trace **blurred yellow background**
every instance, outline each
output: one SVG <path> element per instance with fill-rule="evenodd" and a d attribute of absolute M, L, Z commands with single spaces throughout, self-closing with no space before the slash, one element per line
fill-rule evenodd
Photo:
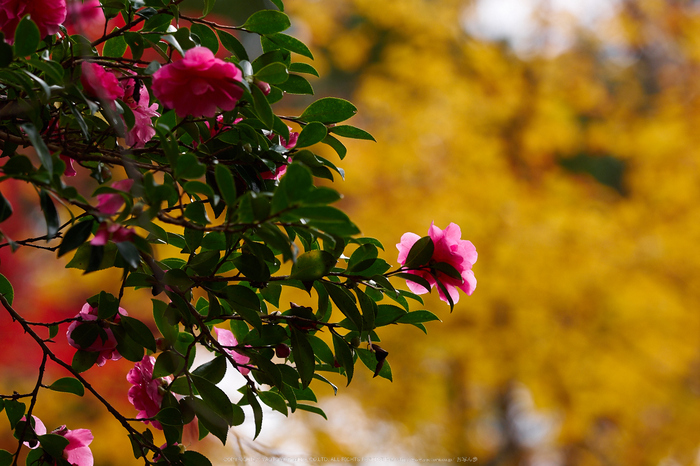
<path fill-rule="evenodd" d="M 401 464 L 419 464 L 409 458 L 477 459 L 477 465 L 700 465 L 700 3 L 692 0 L 624 0 L 592 3 L 573 12 L 559 6 L 562 2 L 533 2 L 528 22 L 515 25 L 529 32 L 525 37 L 498 40 L 479 31 L 479 16 L 491 4 L 489 21 L 507 26 L 518 2 L 440 0 L 288 0 L 287 11 L 294 27 L 289 33 L 308 43 L 322 78 L 312 82 L 318 94 L 346 97 L 360 109 L 350 123 L 368 130 L 379 142 L 347 141 L 348 157 L 340 162 L 326 147 L 316 148 L 346 170 L 346 181 L 335 184 L 344 195 L 343 206 L 365 235 L 376 237 L 386 245 L 385 259 L 395 263 L 395 245 L 407 230 L 424 236 L 433 220 L 441 229 L 452 221 L 476 245 L 478 287 L 472 297 L 463 296 L 451 315 L 448 306 L 431 294 L 425 305 L 444 320 L 428 324 L 428 336 L 414 328 L 389 327 L 382 332 L 395 382 L 372 378 L 365 370 L 335 397 L 319 383 L 320 404 L 330 417 L 294 414 L 288 420 L 271 415 L 265 420 L 260 442 L 251 445 L 247 425 L 232 434 L 226 447 L 209 443 L 214 464 L 235 464 L 241 449 L 248 455 L 406 458 Z M 27 267 L 45 291 L 44 297 L 18 298 L 61 306 L 65 318 L 74 315 L 107 273 L 97 272 L 91 282 L 67 288 L 66 281 L 80 276 L 74 273 Z M 136 464 L 122 428 L 97 407 L 94 415 L 73 414 L 96 429 L 108 429 L 111 439 L 95 439 L 96 464 Z M 77 406 L 60 394 L 40 409 L 59 420 Z M 129 388 L 124 379 L 128 362 L 113 364 L 115 400 Z M 146 316 L 150 308 L 147 294 L 131 300 L 129 312 Z M 597 3 L 606 4 L 600 15 L 584 21 Z M 228 6 L 218 1 L 216 12 L 224 13 Z"/>

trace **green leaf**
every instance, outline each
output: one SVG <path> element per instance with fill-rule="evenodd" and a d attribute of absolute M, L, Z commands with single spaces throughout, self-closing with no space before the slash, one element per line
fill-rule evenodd
<path fill-rule="evenodd" d="M 222 30 L 217 31 L 217 32 L 222 45 L 230 52 L 234 54 L 239 60 L 250 60 L 244 46 L 241 43 L 235 36 Z"/>
<path fill-rule="evenodd" d="M 205 25 L 198 23 L 193 23 L 190 28 L 192 33 L 195 34 L 200 38 L 201 44 L 203 46 L 210 49 L 215 55 L 219 48 L 219 41 L 217 36 L 211 28 Z"/>
<path fill-rule="evenodd" d="M 270 34 L 265 37 L 278 46 L 285 49 L 313 59 L 313 55 L 307 46 L 303 42 L 291 36 L 280 33 L 275 34 Z"/>
<path fill-rule="evenodd" d="M 174 16 L 166 13 L 162 13 L 153 16 L 147 19 L 144 24 L 143 29 L 144 32 L 149 31 L 165 32 L 167 28 L 170 24 Z"/>
<path fill-rule="evenodd" d="M 65 377 L 55 381 L 54 383 L 47 387 L 48 388 L 54 391 L 71 393 L 80 396 L 84 396 L 84 387 L 81 382 L 74 378 L 70 377 Z"/>
<path fill-rule="evenodd" d="M 59 227 L 59 217 L 52 199 L 48 192 L 42 189 L 39 193 L 40 201 L 40 205 L 43 212 L 47 227 L 47 240 L 55 237 Z"/>
<path fill-rule="evenodd" d="M 24 415 L 26 410 L 26 406 L 25 403 L 15 400 L 7 399 L 9 400 L 5 400 L 5 410 L 10 424 L 10 428 L 14 429 L 16 425 Z"/>
<path fill-rule="evenodd" d="M 184 398 L 185 403 L 192 408 L 202 426 L 215 436 L 225 445 L 229 426 L 230 425 L 207 404 L 202 399 L 191 397 Z"/>
<path fill-rule="evenodd" d="M 40 31 L 36 24 L 27 15 L 21 19 L 15 30 L 15 36 L 18 40 L 15 41 L 14 47 L 16 56 L 24 57 L 34 53 L 36 50 L 41 40 Z"/>
<path fill-rule="evenodd" d="M 173 351 L 166 350 L 157 357 L 152 376 L 154 378 L 164 377 L 180 371 L 184 368 L 185 360 Z"/>
<path fill-rule="evenodd" d="M 120 321 L 120 325 L 122 325 L 130 337 L 136 342 L 153 352 L 156 352 L 156 343 L 152 333 L 149 327 L 139 320 L 134 318 L 122 315 Z"/>
<path fill-rule="evenodd" d="M 325 413 L 322 409 L 315 406 L 306 405 L 302 404 L 297 404 L 297 408 L 303 411 L 311 412 L 317 414 L 321 416 L 325 419 L 327 420 L 328 419 Z"/>
<path fill-rule="evenodd" d="M 287 405 L 282 397 L 278 394 L 274 392 L 268 391 L 259 391 L 258 395 L 261 401 L 273 409 L 287 416 L 288 416 L 288 410 Z"/>
<path fill-rule="evenodd" d="M 169 345 L 174 344 L 177 339 L 179 333 L 178 324 L 173 325 L 169 322 L 166 315 L 169 306 L 165 302 L 154 299 L 152 299 L 153 305 L 153 313 L 155 324 L 163 337 Z"/>
<path fill-rule="evenodd" d="M 93 352 L 81 350 L 78 350 L 75 354 L 72 361 L 71 366 L 75 370 L 79 373 L 84 372 L 92 367 L 96 362 L 100 352 Z"/>
<path fill-rule="evenodd" d="M 126 42 L 131 50 L 132 55 L 135 60 L 141 59 L 145 46 L 143 37 L 139 33 L 129 31 L 124 33 L 124 38 Z"/>
<path fill-rule="evenodd" d="M 13 211 L 11 204 L 7 200 L 0 192 L 0 222 L 4 221 L 12 215 Z"/>
<path fill-rule="evenodd" d="M 62 458 L 64 450 L 69 444 L 69 439 L 62 435 L 54 434 L 46 434 L 38 436 L 39 441 L 42 449 L 50 455 L 55 458 Z"/>
<path fill-rule="evenodd" d="M 218 415 L 227 422 L 228 425 L 234 425 L 234 410 L 231 402 L 225 393 L 214 384 L 202 377 L 193 374 L 192 379 L 194 384 L 205 403 Z"/>
<path fill-rule="evenodd" d="M 204 17 L 210 13 L 214 7 L 216 0 L 204 0 L 204 8 L 202 13 L 202 17 Z"/>
<path fill-rule="evenodd" d="M 268 129 L 272 129 L 274 122 L 274 114 L 266 97 L 260 89 L 256 86 L 251 86 L 250 89 L 253 99 L 256 114 L 260 120 L 265 126 Z"/>
<path fill-rule="evenodd" d="M 332 97 L 327 97 L 318 100 L 307 107 L 299 118 L 304 121 L 311 122 L 316 121 L 328 124 L 341 122 L 351 117 L 357 112 L 357 108 L 351 103 L 346 100 Z"/>
<path fill-rule="evenodd" d="M 242 285 L 231 285 L 226 288 L 227 301 L 236 312 L 247 322 L 259 331 L 261 331 L 262 325 L 262 321 L 259 314 L 261 311 L 260 301 L 256 293 L 252 290 Z"/>
<path fill-rule="evenodd" d="M 378 363 L 375 353 L 369 350 L 361 348 L 357 348 L 356 351 L 360 359 L 366 367 L 372 371 L 372 372 L 376 372 L 376 368 Z M 393 381 L 391 369 L 389 363 L 385 360 L 380 370 L 377 375 L 390 381 Z"/>
<path fill-rule="evenodd" d="M 345 369 L 347 380 L 347 384 L 349 385 L 352 379 L 354 371 L 354 362 L 353 351 L 345 340 L 337 334 L 333 333 L 333 343 L 335 354 L 339 364 Z"/>
<path fill-rule="evenodd" d="M 429 236 L 425 236 L 416 241 L 409 251 L 405 262 L 404 267 L 411 269 L 416 269 L 428 263 L 432 257 L 434 252 L 434 244 L 432 240 Z"/>
<path fill-rule="evenodd" d="M 289 76 L 287 68 L 283 63 L 277 62 L 273 62 L 263 67 L 255 73 L 255 77 L 261 81 L 271 84 L 280 84 L 286 81 Z"/>
<path fill-rule="evenodd" d="M 14 455 L 9 452 L 5 450 L 0 450 L 0 466 L 11 466 L 12 463 L 14 459 Z M 1 44 L 0 47 L 1 49 Z"/>
<path fill-rule="evenodd" d="M 297 143 L 295 147 L 300 148 L 307 147 L 320 142 L 326 138 L 327 134 L 327 129 L 324 124 L 317 122 L 313 122 L 306 125 L 302 130 L 299 135 Z"/>
<path fill-rule="evenodd" d="M 263 415 L 261 407 L 253 391 L 247 386 L 246 395 L 246 399 L 250 405 L 253 411 L 255 424 L 255 431 L 254 440 L 260 434 L 262 426 Z"/>
<path fill-rule="evenodd" d="M 338 140 L 329 134 L 323 142 L 323 143 L 329 145 L 338 155 L 341 160 L 344 158 L 347 153 L 346 147 Z"/>
<path fill-rule="evenodd" d="M 135 341 L 126 331 L 124 327 L 120 326 L 116 327 L 112 327 L 113 334 L 117 342 L 117 351 L 126 359 L 133 362 L 138 362 L 142 360 L 144 354 L 143 345 Z"/>
<path fill-rule="evenodd" d="M 274 34 L 285 30 L 289 28 L 291 24 L 289 17 L 285 14 L 279 11 L 271 10 L 261 10 L 250 16 L 242 26 L 244 28 L 250 32 L 254 32 L 260 34 Z"/>
<path fill-rule="evenodd" d="M 127 47 L 127 43 L 124 37 L 120 34 L 113 37 L 106 41 L 103 50 L 102 55 L 105 57 L 114 57 L 118 58 L 123 56 L 125 52 Z M 119 29 L 115 27 L 112 32 L 113 32 Z"/>
<path fill-rule="evenodd" d="M 140 254 L 135 244 L 129 241 L 115 243 L 120 255 L 129 266 L 133 269 L 138 268 L 140 261 Z"/>
<path fill-rule="evenodd" d="M 193 154 L 188 153 L 178 157 L 177 160 L 174 174 L 176 178 L 195 179 L 201 178 L 206 172 L 206 165 L 201 164 Z"/>
<path fill-rule="evenodd" d="M 419 284 L 429 292 L 431 288 L 430 283 L 424 278 L 415 274 L 411 273 L 399 273 L 392 276 L 399 278 L 402 278 Z"/>
<path fill-rule="evenodd" d="M 235 204 L 237 197 L 234 179 L 229 168 L 221 164 L 217 164 L 215 168 L 215 178 L 220 194 L 227 206 L 232 206 Z"/>
<path fill-rule="evenodd" d="M 330 128 L 330 132 L 342 137 L 375 141 L 376 142 L 375 138 L 369 133 L 359 128 L 353 126 L 347 125 L 339 125 L 334 127 Z"/>
<path fill-rule="evenodd" d="M 7 300 L 10 305 L 12 305 L 14 297 L 14 290 L 11 283 L 9 281 L 4 275 L 0 274 L 0 294 Z"/>
<path fill-rule="evenodd" d="M 316 280 L 321 278 L 327 274 L 335 264 L 336 260 L 334 256 L 326 251 L 318 250 L 313 250 L 304 253 L 298 257 L 291 270 L 290 279 L 299 280 L 303 282 Z"/>
<path fill-rule="evenodd" d="M 458 280 L 463 281 L 463 278 L 460 273 L 455 267 L 450 264 L 446 262 L 440 262 L 429 265 L 433 271 L 438 271 L 454 279 Z M 433 273 L 437 277 L 437 273 Z"/>
<path fill-rule="evenodd" d="M 319 77 L 318 71 L 311 65 L 306 63 L 297 62 L 293 63 L 289 67 L 289 72 L 295 72 L 309 74 Z"/>
<path fill-rule="evenodd" d="M 212 464 L 208 458 L 194 450 L 187 450 L 182 454 L 183 466 L 212 466 Z M 213 4 L 214 0 L 209 0 Z"/>
<path fill-rule="evenodd" d="M 48 148 L 34 125 L 30 123 L 25 123 L 20 125 L 20 126 L 26 133 L 35 149 L 42 164 L 50 174 L 53 172 L 53 162 Z"/>
<path fill-rule="evenodd" d="M 375 326 L 378 327 L 388 325 L 395 322 L 407 313 L 405 310 L 396 306 L 387 304 L 382 304 L 377 306 L 377 314 L 375 320 Z"/>
<path fill-rule="evenodd" d="M 220 355 L 195 369 L 192 374 L 203 378 L 214 384 L 219 383 L 223 378 L 226 372 L 227 365 L 225 356 Z"/>
<path fill-rule="evenodd" d="M 283 83 L 276 85 L 276 87 L 285 92 L 289 94 L 302 95 L 313 95 L 314 93 L 313 87 L 311 85 L 304 77 L 294 74 L 289 74 L 288 79 Z"/>
<path fill-rule="evenodd" d="M 182 414 L 181 414 L 180 410 L 174 407 L 165 407 L 156 414 L 155 419 L 162 424 L 172 426 L 182 426 L 183 424 Z"/>
<path fill-rule="evenodd" d="M 94 218 L 90 217 L 88 220 L 77 222 L 65 233 L 58 251 L 58 257 L 59 257 L 77 248 L 86 242 L 92 231 L 94 223 Z"/>
<path fill-rule="evenodd" d="M 298 372 L 300 376 L 302 387 L 306 388 L 312 380 L 315 370 L 315 359 L 313 349 L 308 339 L 307 334 L 299 330 L 294 327 L 290 326 L 291 334 L 292 355 Z"/>
<path fill-rule="evenodd" d="M 4 40 L 0 39 L 0 68 L 6 68 L 12 63 L 13 59 L 13 47 L 6 43 Z"/>
<path fill-rule="evenodd" d="M 244 253 L 237 257 L 232 261 L 238 270 L 246 277 L 252 280 L 263 283 L 268 281 L 270 278 L 270 270 L 263 260 L 252 254 L 246 254 Z"/>

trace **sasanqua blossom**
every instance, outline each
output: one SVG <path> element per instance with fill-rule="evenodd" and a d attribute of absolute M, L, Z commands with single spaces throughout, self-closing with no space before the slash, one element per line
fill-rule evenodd
<path fill-rule="evenodd" d="M 138 410 L 137 419 L 143 419 L 145 424 L 152 424 L 155 428 L 163 430 L 161 424 L 157 421 L 148 419 L 154 417 L 160 410 L 163 399 L 162 387 L 168 384 L 172 380 L 171 376 L 153 379 L 153 371 L 155 363 L 155 358 L 146 354 L 141 361 L 136 363 L 133 369 L 129 371 L 126 378 L 133 385 L 128 392 L 128 401 Z"/>
<path fill-rule="evenodd" d="M 429 235 L 434 245 L 434 250 L 431 260 L 433 262 L 445 262 L 455 268 L 461 275 L 461 279 L 454 278 L 440 271 L 437 272 L 437 277 L 444 286 L 455 304 L 459 301 L 458 289 L 464 291 L 467 295 L 471 295 L 476 287 L 476 280 L 472 268 L 473 264 L 477 261 L 478 254 L 474 246 L 470 241 L 461 239 L 461 231 L 458 225 L 451 223 L 442 231 L 432 223 L 429 229 Z M 417 234 L 408 232 L 401 236 L 401 242 L 396 245 L 399 251 L 398 262 L 404 265 L 412 247 L 421 238 Z M 423 278 L 434 288 L 437 284 L 435 277 L 426 270 L 411 270 L 407 272 Z M 423 294 L 429 291 L 418 283 L 407 280 L 407 285 L 411 291 L 417 294 Z M 442 290 L 438 287 L 439 296 L 444 302 L 449 302 Z"/>
<path fill-rule="evenodd" d="M 103 329 L 106 336 L 104 340 L 98 336 L 92 344 L 86 348 L 81 347 L 72 339 L 72 333 L 78 326 L 83 325 L 81 322 L 75 321 L 68 326 L 67 335 L 68 343 L 75 348 L 96 352 L 100 352 L 96 362 L 98 366 L 103 366 L 107 360 L 117 361 L 122 357 L 117 350 L 117 342 L 111 329 L 107 327 Z M 80 318 L 84 321 L 96 321 L 98 318 L 98 309 L 86 303 L 76 317 Z M 127 311 L 120 307 L 113 321 L 118 323 L 120 319 L 120 315 L 128 316 Z"/>
<path fill-rule="evenodd" d="M 69 430 L 64 424 L 50 433 L 52 434 L 61 435 L 69 441 L 68 445 L 64 448 L 63 457 L 71 466 L 93 466 L 94 462 L 92 451 L 90 450 L 89 445 L 94 438 L 89 429 L 81 429 Z M 34 430 L 37 436 L 39 436 L 47 434 L 47 429 L 41 420 L 37 416 L 32 416 L 34 423 Z M 25 442 L 28 447 L 33 449 L 39 447 L 40 443 L 29 444 Z M 21 419 L 26 420 L 26 416 Z"/>
<path fill-rule="evenodd" d="M 214 327 L 218 342 L 223 346 L 225 351 L 230 355 L 237 364 L 244 365 L 249 364 L 250 358 L 231 348 L 238 345 L 238 342 L 231 331 Z M 242 375 L 246 375 L 250 373 L 250 369 L 240 366 L 236 367 Z"/>
<path fill-rule="evenodd" d="M 189 115 L 196 117 L 213 117 L 216 113 L 217 107 L 224 111 L 233 110 L 243 94 L 243 90 L 239 85 L 242 79 L 242 73 L 234 64 L 226 62 L 215 57 L 211 50 L 205 47 L 195 47 L 188 50 L 181 60 L 165 65 L 153 74 L 152 87 L 155 96 L 165 105 L 175 110 L 176 114 L 181 117 Z"/>
<path fill-rule="evenodd" d="M 16 29 L 21 19 L 26 15 L 30 15 L 31 19 L 37 25 L 41 37 L 56 34 L 59 30 L 59 26 L 65 21 L 67 13 L 66 0 L 0 0 L 0 28 L 5 36 L 5 41 L 11 44 L 14 43 Z"/>

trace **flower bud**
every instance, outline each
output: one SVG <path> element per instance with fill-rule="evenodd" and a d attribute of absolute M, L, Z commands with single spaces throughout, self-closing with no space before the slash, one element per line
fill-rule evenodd
<path fill-rule="evenodd" d="M 285 359 L 290 356 L 291 351 L 288 345 L 287 345 L 283 343 L 279 343 L 275 348 L 275 352 L 277 357 L 284 359 Z"/>

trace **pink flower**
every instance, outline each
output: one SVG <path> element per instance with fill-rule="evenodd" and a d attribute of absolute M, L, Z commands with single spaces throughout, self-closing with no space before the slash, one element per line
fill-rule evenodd
<path fill-rule="evenodd" d="M 278 166 L 275 170 L 266 171 L 261 173 L 261 178 L 263 179 L 274 180 L 279 181 L 284 174 L 286 174 L 287 168 L 287 164 Z M 291 157 L 289 157 L 287 162 L 291 163 Z"/>
<path fill-rule="evenodd" d="M 95 38 L 103 33 L 105 22 L 105 17 L 99 0 L 88 0 L 84 1 L 78 0 L 74 0 L 68 2 L 67 9 L 67 16 L 64 24 L 68 30 L 68 34 L 78 34 L 87 35 Z"/>
<path fill-rule="evenodd" d="M 461 239 L 461 231 L 458 225 L 450 223 L 444 231 L 435 226 L 433 221 L 429 229 L 429 235 L 434 245 L 434 251 L 430 262 L 445 262 L 454 267 L 461 274 L 461 280 L 449 276 L 443 272 L 437 271 L 437 277 L 444 286 L 455 304 L 459 299 L 458 287 L 468 295 L 472 294 L 476 286 L 476 280 L 471 269 L 478 256 L 474 245 L 469 241 Z M 399 251 L 398 262 L 403 266 L 412 247 L 421 237 L 413 233 L 405 233 L 401 238 L 401 242 L 396 245 Z M 426 270 L 411 270 L 407 272 L 414 274 L 427 280 L 433 288 L 437 286 L 435 277 Z M 407 280 L 407 285 L 411 291 L 417 294 L 423 294 L 429 291 L 418 283 Z M 449 302 L 442 290 L 438 287 L 440 299 Z"/>
<path fill-rule="evenodd" d="M 171 376 L 153 379 L 153 371 L 155 362 L 155 358 L 152 356 L 145 355 L 141 361 L 136 363 L 133 369 L 129 371 L 126 378 L 133 385 L 128 392 L 128 401 L 139 411 L 136 419 L 146 419 L 143 423 L 152 425 L 156 428 L 162 430 L 161 424 L 157 421 L 147 419 L 154 417 L 160 410 L 163 399 L 163 394 L 160 388 L 172 381 Z"/>
<path fill-rule="evenodd" d="M 190 115 L 197 117 L 203 116 L 212 118 L 216 113 L 216 108 L 226 111 L 233 110 L 237 102 L 243 94 L 242 88 L 237 84 L 241 82 L 242 73 L 236 66 L 215 57 L 207 47 L 195 47 L 188 50 L 181 60 L 165 65 L 153 74 L 152 87 L 155 96 L 165 105 L 174 109 L 178 116 L 183 117 Z"/>
<path fill-rule="evenodd" d="M 142 148 L 146 143 L 152 139 L 156 132 L 151 119 L 161 115 L 157 112 L 158 106 L 157 102 L 149 106 L 150 97 L 147 88 L 143 85 L 138 86 L 138 90 L 135 89 L 136 82 L 130 78 L 127 82 L 124 92 L 123 100 L 131 109 L 135 118 L 135 122 L 134 126 L 126 135 L 126 141 L 127 145 L 137 148 Z"/>
<path fill-rule="evenodd" d="M 89 243 L 93 246 L 103 246 L 107 244 L 107 242 L 111 241 L 115 243 L 130 241 L 135 234 L 134 230 L 120 225 L 116 223 L 108 222 L 102 222 L 98 227 L 94 237 Z"/>
<path fill-rule="evenodd" d="M 4 33 L 6 42 L 12 44 L 17 26 L 24 15 L 29 14 L 31 18 L 37 26 L 42 38 L 48 35 L 56 34 L 59 30 L 59 26 L 65 21 L 67 13 L 66 0 L 0 0 L 0 28 Z"/>
<path fill-rule="evenodd" d="M 109 360 L 115 361 L 121 359 L 121 356 L 117 350 L 117 342 L 112 331 L 109 327 L 104 328 L 106 336 L 106 341 L 98 336 L 92 344 L 86 348 L 81 347 L 72 339 L 72 332 L 83 323 L 74 320 L 70 325 L 67 331 L 67 338 L 70 345 L 76 348 L 100 353 L 97 359 L 97 365 L 101 367 Z M 90 304 L 86 303 L 76 317 L 80 318 L 84 321 L 96 321 L 98 312 L 97 308 L 92 307 Z M 114 318 L 115 323 L 120 322 L 120 315 L 128 316 L 128 314 L 123 308 L 119 307 L 118 312 Z"/>
<path fill-rule="evenodd" d="M 66 167 L 64 171 L 64 176 L 72 177 L 77 175 L 77 173 L 74 168 L 73 163 L 73 159 L 72 159 L 68 156 L 61 154 L 59 156 L 62 161 L 66 164 Z"/>
<path fill-rule="evenodd" d="M 93 466 L 94 462 L 93 455 L 88 445 L 91 443 L 94 438 L 90 430 L 86 429 L 77 429 L 73 430 L 67 429 L 64 424 L 50 433 L 60 435 L 66 438 L 69 442 L 63 452 L 63 457 L 71 466 Z M 32 416 L 35 422 L 34 430 L 37 436 L 45 435 L 48 431 L 42 421 L 37 416 Z M 28 441 L 23 443 L 32 449 L 37 448 L 40 444 L 30 445 Z M 21 419 L 26 420 L 26 416 Z"/>
<path fill-rule="evenodd" d="M 121 86 L 116 76 L 112 73 L 108 71 L 103 67 L 97 64 L 89 62 L 81 62 L 81 82 L 86 93 L 91 96 L 111 103 L 117 99 L 123 96 L 124 90 Z"/>
<path fill-rule="evenodd" d="M 116 214 L 125 202 L 122 196 L 117 193 L 105 193 L 97 195 L 98 205 L 96 208 L 100 213 L 111 215 Z M 131 179 L 123 179 L 112 184 L 112 188 L 122 191 L 127 192 L 131 189 L 134 181 Z"/>
<path fill-rule="evenodd" d="M 214 327 L 214 328 L 218 342 L 223 346 L 225 350 L 233 359 L 237 364 L 244 365 L 249 364 L 250 358 L 238 352 L 234 349 L 230 349 L 229 347 L 234 347 L 238 345 L 238 343 L 235 337 L 231 331 Z M 241 374 L 246 375 L 250 373 L 250 369 L 238 366 L 237 368 Z"/>

